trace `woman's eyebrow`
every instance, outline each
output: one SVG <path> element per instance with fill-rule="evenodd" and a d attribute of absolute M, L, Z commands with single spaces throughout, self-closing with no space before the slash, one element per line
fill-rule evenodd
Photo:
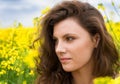
<path fill-rule="evenodd" d="M 77 35 L 72 33 L 68 33 L 63 36 L 66 36 Z"/>
<path fill-rule="evenodd" d="M 76 34 L 71 33 L 67 33 L 63 35 L 62 38 L 64 38 L 68 36 L 76 36 Z M 53 35 L 53 39 L 57 39 L 57 37 Z"/>

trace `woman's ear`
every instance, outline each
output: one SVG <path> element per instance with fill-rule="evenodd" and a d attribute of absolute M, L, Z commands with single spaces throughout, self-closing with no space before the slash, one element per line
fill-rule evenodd
<path fill-rule="evenodd" d="M 100 40 L 100 36 L 97 32 L 97 34 L 95 34 L 93 38 L 94 46 L 96 49 L 98 45 Z"/>

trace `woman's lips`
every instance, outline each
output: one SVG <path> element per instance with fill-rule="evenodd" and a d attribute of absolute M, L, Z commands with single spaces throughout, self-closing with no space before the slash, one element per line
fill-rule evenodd
<path fill-rule="evenodd" d="M 65 63 L 71 60 L 71 58 L 60 58 L 60 62 L 63 63 Z"/>

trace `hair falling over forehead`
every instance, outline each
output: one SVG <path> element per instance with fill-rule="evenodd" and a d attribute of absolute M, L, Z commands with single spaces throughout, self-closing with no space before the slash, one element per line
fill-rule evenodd
<path fill-rule="evenodd" d="M 37 71 L 39 74 L 39 75 L 36 82 L 38 84 L 72 84 L 72 77 L 70 72 L 66 72 L 63 70 L 61 65 L 56 55 L 55 50 L 53 38 L 53 29 L 54 25 L 63 20 L 69 18 L 73 18 L 78 21 L 79 24 L 82 25 L 83 28 L 92 36 L 96 35 L 94 34 L 99 34 L 100 37 L 98 45 L 94 51 L 93 54 L 94 64 L 93 75 L 94 77 L 107 76 L 111 76 L 111 77 L 115 76 L 118 72 L 118 58 L 119 56 L 112 38 L 108 32 L 107 32 L 103 18 L 99 11 L 95 8 L 89 4 L 75 0 L 73 1 L 63 1 L 62 3 L 58 4 L 51 9 L 44 17 L 42 21 L 42 27 L 43 27 L 40 37 L 41 35 L 40 41 L 42 38 L 43 42 L 41 44 L 40 49 L 40 53 L 39 58 L 36 58 L 41 61 L 39 63 L 36 59 Z"/>

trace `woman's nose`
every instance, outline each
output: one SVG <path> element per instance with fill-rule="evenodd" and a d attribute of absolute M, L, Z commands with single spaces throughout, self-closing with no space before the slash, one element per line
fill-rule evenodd
<path fill-rule="evenodd" d="M 65 53 L 66 51 L 64 44 L 65 43 L 59 42 L 58 42 L 55 49 L 57 54 L 61 53 Z"/>

